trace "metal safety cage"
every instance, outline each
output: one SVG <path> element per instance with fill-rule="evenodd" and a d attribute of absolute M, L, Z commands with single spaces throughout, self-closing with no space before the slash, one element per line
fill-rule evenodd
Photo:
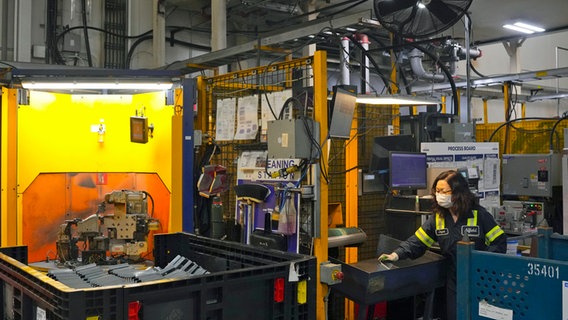
<path fill-rule="evenodd" d="M 564 137 L 563 130 L 568 126 L 568 122 L 561 119 L 539 120 L 532 120 L 528 117 L 527 120 L 518 119 L 519 121 L 514 120 L 509 123 L 489 123 L 476 125 L 476 141 L 499 142 L 501 153 L 523 154 L 538 153 L 547 153 L 551 150 L 557 151 L 561 151 L 564 144 Z M 553 138 L 551 141 L 551 134 Z"/>
<path fill-rule="evenodd" d="M 271 63 L 264 66 L 229 73 L 212 77 L 202 77 L 198 82 L 198 91 L 200 104 L 197 121 L 195 128 L 202 131 L 205 138 L 203 142 L 204 146 L 214 144 L 217 150 L 210 159 L 211 163 L 224 166 L 227 170 L 228 186 L 236 185 L 237 167 L 236 160 L 241 150 L 266 150 L 266 128 L 259 128 L 259 133 L 252 139 L 217 141 L 215 135 L 217 128 L 217 118 L 218 102 L 224 99 L 236 99 L 237 107 L 240 102 L 255 103 L 258 119 L 262 119 L 262 112 L 270 112 L 274 118 L 278 118 L 278 112 L 283 106 L 266 103 L 269 94 L 291 90 L 291 95 L 303 104 L 305 116 L 313 117 L 313 85 L 314 77 L 312 56 L 283 62 Z M 230 188 L 220 195 L 226 210 L 234 216 L 236 202 L 229 200 L 236 198 L 234 190 Z M 203 162 L 198 153 L 196 163 Z"/>

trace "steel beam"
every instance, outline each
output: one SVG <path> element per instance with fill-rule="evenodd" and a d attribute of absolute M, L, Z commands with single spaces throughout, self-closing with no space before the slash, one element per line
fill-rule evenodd
<path fill-rule="evenodd" d="M 505 82 L 526 82 L 551 79 L 560 78 L 568 76 L 568 67 L 563 67 L 565 68 L 550 69 L 513 74 L 502 76 L 487 77 L 476 79 L 471 81 L 471 86 L 473 87 L 499 85 Z M 438 84 L 435 84 L 417 87 L 412 88 L 412 92 L 416 93 L 446 90 L 450 90 L 451 88 L 449 83 L 442 83 Z M 467 83 L 466 81 L 456 82 L 456 88 L 466 87 Z"/>
<path fill-rule="evenodd" d="M 370 10 L 366 10 L 353 14 L 344 16 L 323 18 L 308 22 L 273 34 L 261 35 L 259 39 L 213 52 L 177 62 L 168 66 L 169 70 L 180 69 L 187 73 L 199 71 L 205 68 L 212 68 L 227 64 L 235 61 L 255 57 L 260 48 L 272 46 L 289 47 L 308 40 L 309 37 L 320 33 L 327 28 L 337 29 L 355 25 L 360 25 L 365 27 L 362 22 L 368 20 L 372 14 Z"/>

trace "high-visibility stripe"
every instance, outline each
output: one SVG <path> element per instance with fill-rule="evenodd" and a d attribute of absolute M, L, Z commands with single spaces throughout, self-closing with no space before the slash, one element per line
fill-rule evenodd
<path fill-rule="evenodd" d="M 472 218 L 468 218 L 467 222 L 467 226 L 476 226 L 477 224 L 477 210 L 473 210 L 473 216 Z"/>
<path fill-rule="evenodd" d="M 426 233 L 422 227 L 420 227 L 415 233 L 415 235 L 422 243 L 428 247 L 431 247 L 434 243 L 435 241 Z"/>
<path fill-rule="evenodd" d="M 441 213 L 437 213 L 436 216 L 436 230 L 440 230 L 445 228 L 445 221 L 442 214 Z"/>
<path fill-rule="evenodd" d="M 505 233 L 504 232 L 500 227 L 501 226 L 496 225 L 496 226 L 486 233 L 485 238 L 486 238 L 486 242 L 489 243 L 493 242 L 496 238 Z"/>

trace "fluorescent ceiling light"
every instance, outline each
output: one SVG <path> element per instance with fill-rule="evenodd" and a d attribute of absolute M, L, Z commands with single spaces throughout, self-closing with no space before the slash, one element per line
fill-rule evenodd
<path fill-rule="evenodd" d="M 502 27 L 512 30 L 528 34 L 532 34 L 536 32 L 543 32 L 546 30 L 544 29 L 536 26 L 521 22 L 517 22 L 513 24 L 506 24 Z"/>
<path fill-rule="evenodd" d="M 523 28 L 536 32 L 544 32 L 545 30 L 545 29 L 532 25 L 525 23 L 521 22 L 517 22 L 513 24 L 515 25 L 515 26 Z"/>
<path fill-rule="evenodd" d="M 69 81 L 65 82 L 61 81 L 45 81 L 31 80 L 24 80 L 21 82 L 23 88 L 27 89 L 60 90 L 106 90 L 104 89 L 113 90 L 167 90 L 171 88 L 173 84 L 170 82 L 135 82 L 131 81 L 127 82 L 126 81 L 104 82 L 85 82 Z"/>
<path fill-rule="evenodd" d="M 535 32 L 534 31 L 520 27 L 514 25 L 506 24 L 502 26 L 504 28 L 516 31 L 527 34 L 531 34 Z"/>
<path fill-rule="evenodd" d="M 356 101 L 359 103 L 373 105 L 434 105 L 439 104 L 439 101 L 430 100 L 427 98 L 408 96 L 386 95 L 382 96 L 366 95 L 358 95 Z"/>

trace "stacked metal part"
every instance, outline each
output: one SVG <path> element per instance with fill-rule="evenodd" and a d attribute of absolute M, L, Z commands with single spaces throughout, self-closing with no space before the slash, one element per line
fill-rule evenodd
<path fill-rule="evenodd" d="M 147 268 L 142 270 L 134 265 L 124 264 L 109 266 L 99 266 L 94 263 L 78 267 L 74 269 L 60 269 L 50 270 L 47 275 L 69 287 L 77 289 L 95 287 L 122 285 L 160 280 L 188 278 L 194 276 L 204 275 L 210 272 L 188 259 L 178 255 L 164 268 L 155 267 Z"/>

